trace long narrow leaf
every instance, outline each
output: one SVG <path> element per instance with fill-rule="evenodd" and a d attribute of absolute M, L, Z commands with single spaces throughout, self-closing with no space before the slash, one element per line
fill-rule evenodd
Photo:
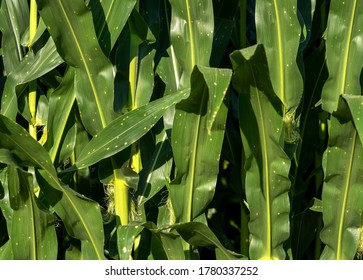
<path fill-rule="evenodd" d="M 21 38 L 23 34 L 28 26 L 29 22 L 29 14 L 28 1 L 24 0 L 5 0 L 1 2 L 0 19 L 0 28 L 2 35 L 1 45 L 5 70 L 8 74 L 14 71 L 18 64 L 24 57 L 24 49 L 21 45 Z"/>
<path fill-rule="evenodd" d="M 102 219 L 98 204 L 86 198 L 81 196 L 71 189 L 60 182 L 46 150 L 36 141 L 19 125 L 4 116 L 0 115 L 0 147 L 10 150 L 16 160 L 19 166 L 34 166 L 41 169 L 37 171 L 37 176 L 38 182 L 45 195 L 48 202 L 63 221 L 69 234 L 73 237 L 82 241 L 82 247 L 86 250 L 82 251 L 84 259 L 103 259 L 103 232 Z M 12 162 L 3 162 L 7 164 L 12 164 Z"/>
<path fill-rule="evenodd" d="M 47 126 L 48 134 L 47 141 L 45 147 L 49 152 L 50 157 L 53 163 L 57 153 L 60 146 L 61 139 L 64 133 L 65 127 L 71 111 L 73 105 L 75 101 L 75 94 L 73 80 L 74 82 L 74 69 L 70 68 L 66 73 L 61 83 L 57 89 L 53 92 L 51 94 L 49 98 L 49 113 Z"/>
<path fill-rule="evenodd" d="M 362 30 L 363 22 L 363 2 L 359 0 L 353 0 L 349 1 L 332 1 L 330 6 L 327 30 L 326 33 L 326 49 L 327 65 L 329 73 L 329 77 L 323 89 L 322 96 L 322 108 L 331 114 L 338 109 L 339 96 L 344 93 L 345 94 L 361 95 L 361 87 L 359 78 L 363 65 L 363 52 L 362 48 L 363 34 Z"/>
<path fill-rule="evenodd" d="M 213 39 L 214 24 L 213 15 L 213 6 L 211 0 L 202 0 L 198 1 L 188 0 L 185 1 L 171 0 L 172 14 L 170 30 L 171 30 L 171 41 L 178 60 L 183 69 L 183 73 L 181 83 L 182 87 L 189 87 L 190 79 L 193 69 L 195 65 L 208 66 L 210 58 Z"/>
<path fill-rule="evenodd" d="M 359 241 L 361 222 L 361 217 L 363 209 L 362 179 L 363 169 L 363 148 L 357 132 L 354 127 L 352 120 L 342 120 L 332 116 L 329 125 L 329 145 L 324 154 L 323 165 L 325 177 L 322 195 L 323 205 L 323 215 L 324 227 L 321 233 L 321 241 L 327 245 L 321 255 L 321 259 L 353 259 L 356 253 Z"/>
<path fill-rule="evenodd" d="M 269 71 L 263 46 L 259 45 L 234 52 L 231 56 L 232 63 L 235 73 L 233 80 L 233 84 L 239 94 L 239 115 L 243 146 L 245 151 L 245 169 L 246 173 L 245 184 L 247 201 L 250 213 L 249 229 L 251 234 L 250 247 L 250 259 L 285 259 L 283 244 L 289 237 L 289 214 L 290 208 L 288 192 L 290 187 L 289 175 L 290 161 L 282 148 L 283 134 L 283 122 L 282 103 L 274 93 L 269 77 Z"/>
<path fill-rule="evenodd" d="M 14 71 L 9 74 L 5 85 L 4 92 L 1 99 L 1 114 L 2 114 L 14 120 L 18 110 L 17 103 L 16 86 L 27 83 L 36 79 L 51 71 L 53 69 L 62 63 L 63 61 L 57 52 L 54 42 L 50 37 L 46 43 L 34 56 L 34 52 L 29 52 L 20 63 L 19 63 Z"/>
<path fill-rule="evenodd" d="M 57 259 L 57 242 L 55 228 L 55 217 L 49 212 L 44 209 L 41 209 L 36 201 L 34 192 L 29 183 L 30 181 L 30 175 L 14 167 L 9 166 L 8 184 L 11 198 L 11 205 L 14 210 L 13 220 L 17 222 L 12 225 L 11 232 L 11 242 L 14 254 L 14 259 L 36 260 Z"/>
<path fill-rule="evenodd" d="M 84 148 L 79 156 L 75 165 L 78 168 L 84 168 L 98 162 L 103 159 L 111 156 L 121 151 L 129 146 L 145 134 L 162 116 L 169 107 L 174 105 L 181 100 L 187 97 L 189 90 L 185 90 L 175 94 L 166 96 L 141 107 L 131 111 L 117 118 L 97 134 L 92 139 Z"/>
<path fill-rule="evenodd" d="M 105 54 L 109 54 L 127 21 L 136 3 L 136 0 L 105 0 L 101 1 L 91 0 L 90 5 L 92 9 L 93 18 L 95 23 L 95 28 L 100 45 L 103 50 Z"/>
<path fill-rule="evenodd" d="M 270 78 L 274 91 L 284 105 L 286 110 L 295 110 L 299 105 L 303 89 L 303 81 L 296 62 L 300 39 L 300 27 L 297 15 L 297 0 L 290 1 L 288 5 L 286 1 L 272 0 L 258 0 L 256 3 L 256 13 L 255 17 L 256 23 L 257 42 L 263 44 L 265 48 L 268 63 L 270 71 Z"/>
<path fill-rule="evenodd" d="M 213 197 L 219 168 L 219 161 L 224 135 L 226 116 L 227 118 L 227 107 L 224 103 L 226 94 L 231 78 L 231 71 L 227 69 L 217 69 L 205 67 L 196 67 L 192 76 L 190 97 L 177 104 L 172 134 L 172 144 L 175 162 L 177 170 L 176 177 L 169 188 L 172 202 L 177 218 L 177 222 L 188 222 L 192 221 L 202 213 Z"/>
<path fill-rule="evenodd" d="M 91 11 L 87 8 L 83 0 L 63 1 L 59 0 L 51 1 L 38 0 L 40 13 L 48 29 L 56 44 L 58 51 L 66 63 L 76 68 L 75 79 L 75 84 L 76 96 L 83 123 L 88 132 L 93 135 L 106 126 L 113 118 L 113 72 L 112 65 L 102 51 L 99 45 L 93 24 L 92 15 Z"/>
<path fill-rule="evenodd" d="M 354 95 L 344 94 L 343 97 L 346 101 L 351 112 L 354 124 L 360 139 L 360 140 L 363 145 L 363 97 L 360 95 Z"/>

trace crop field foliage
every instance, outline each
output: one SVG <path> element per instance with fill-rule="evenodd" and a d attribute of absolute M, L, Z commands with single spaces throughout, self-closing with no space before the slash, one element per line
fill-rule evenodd
<path fill-rule="evenodd" d="M 101 259 L 131 260 L 238 259 L 340 259 L 345 260 L 362 259 L 363 251 L 363 0 L 40 0 L 0 0 L 0 259 L 58 260 Z"/>

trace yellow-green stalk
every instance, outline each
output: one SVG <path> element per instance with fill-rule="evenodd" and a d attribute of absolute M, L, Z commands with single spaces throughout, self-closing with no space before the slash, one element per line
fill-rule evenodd
<path fill-rule="evenodd" d="M 113 200 L 110 196 L 109 202 L 110 201 L 109 209 L 111 208 L 115 212 L 117 225 L 127 225 L 129 221 L 129 187 L 126 181 L 122 177 L 120 169 L 118 168 L 114 158 L 112 158 L 113 172 L 113 181 L 108 187 L 108 193 L 113 195 Z M 112 206 L 112 201 L 114 202 Z"/>
<path fill-rule="evenodd" d="M 137 108 L 136 99 L 137 78 L 138 74 L 138 39 L 131 35 L 130 42 L 130 56 L 131 60 L 129 66 L 129 81 L 130 85 L 129 100 L 129 107 L 131 111 Z M 142 168 L 140 151 L 139 142 L 134 143 L 131 148 L 130 165 L 131 169 L 137 173 L 139 173 Z"/>
<path fill-rule="evenodd" d="M 31 118 L 29 124 L 29 133 L 36 141 L 37 139 L 36 114 L 36 94 L 37 84 L 36 80 L 29 83 L 28 105 L 29 105 L 30 116 Z M 37 4 L 35 0 L 30 0 L 30 13 L 29 32 L 29 36 L 28 47 L 31 48 L 35 35 L 37 27 Z M 37 197 L 40 190 L 38 184 L 33 176 L 34 188 L 34 192 Z M 29 167 L 29 172 L 34 174 L 34 167 Z"/>
<path fill-rule="evenodd" d="M 31 136 L 35 139 L 37 139 L 36 126 L 36 81 L 34 81 L 29 84 L 29 93 L 28 97 L 29 109 L 31 117 L 30 123 L 29 126 L 29 132 Z M 36 33 L 37 25 L 37 4 L 35 0 L 31 0 L 30 3 L 30 13 L 29 34 L 29 38 L 28 45 L 29 49 L 31 47 Z"/>

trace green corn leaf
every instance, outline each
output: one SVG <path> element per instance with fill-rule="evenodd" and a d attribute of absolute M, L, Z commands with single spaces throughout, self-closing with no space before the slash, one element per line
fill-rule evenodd
<path fill-rule="evenodd" d="M 349 107 L 355 127 L 360 139 L 360 141 L 363 145 L 363 97 L 361 96 L 344 94 L 343 97 L 346 101 Z"/>
<path fill-rule="evenodd" d="M 64 77 L 61 83 L 57 89 L 50 94 L 49 101 L 49 113 L 47 127 L 47 134 L 48 132 L 47 141 L 45 144 L 45 147 L 49 152 L 50 157 L 53 163 L 54 162 L 61 143 L 61 140 L 65 130 L 67 121 L 71 112 L 75 99 L 74 80 L 74 76 L 75 72 L 73 68 L 69 68 Z"/>
<path fill-rule="evenodd" d="M 143 168 L 140 173 L 140 178 L 137 191 L 137 205 L 141 206 L 150 199 L 164 187 L 169 182 L 169 178 L 172 166 L 172 151 L 170 143 L 168 139 L 165 131 L 162 127 L 162 124 L 159 122 L 155 127 L 154 131 L 155 143 L 153 141 L 150 145 L 150 139 L 141 139 L 141 146 L 146 150 L 150 152 L 151 156 L 150 160 L 143 164 Z"/>
<path fill-rule="evenodd" d="M 269 71 L 263 46 L 258 45 L 232 53 L 231 57 L 233 68 L 235 72 L 232 82 L 239 95 L 239 116 L 242 139 L 246 159 L 244 168 L 246 172 L 245 183 L 247 201 L 250 212 L 249 228 L 251 236 L 249 252 L 251 259 L 285 259 L 283 244 L 289 237 L 289 214 L 290 208 L 288 192 L 290 187 L 290 182 L 288 177 L 290 166 L 290 160 L 282 149 L 283 133 L 283 122 L 282 103 L 274 93 L 269 77 Z"/>
<path fill-rule="evenodd" d="M 129 223 L 128 225 L 124 226 L 118 226 L 117 229 L 117 243 L 119 255 L 120 260 L 130 260 L 133 247 L 135 238 L 140 234 L 143 229 L 142 225 L 136 223 L 136 224 Z"/>
<path fill-rule="evenodd" d="M 357 132 L 354 127 L 352 120 L 344 120 L 331 116 L 329 124 L 329 140 L 328 147 L 324 154 L 323 161 L 323 167 L 325 176 L 322 194 L 323 208 L 323 217 L 324 227 L 320 235 L 322 242 L 326 244 L 320 259 L 337 259 L 342 260 L 349 259 L 353 259 L 356 253 L 359 241 L 361 222 L 361 216 L 363 209 L 363 148 Z"/>
<path fill-rule="evenodd" d="M 185 256 L 181 237 L 175 231 L 168 228 L 165 231 L 165 227 L 160 227 L 158 228 L 155 224 L 151 222 L 147 222 L 142 225 L 152 233 L 151 250 L 154 259 L 180 260 L 185 260 Z"/>
<path fill-rule="evenodd" d="M 303 81 L 296 61 L 300 42 L 301 30 L 297 15 L 297 0 L 290 1 L 288 5 L 286 1 L 272 0 L 258 0 L 256 3 L 256 12 L 255 16 L 256 24 L 257 42 L 263 44 L 265 48 L 271 81 L 274 91 L 284 105 L 286 111 L 294 112 L 299 105 L 303 90 Z"/>
<path fill-rule="evenodd" d="M 0 176 L 0 207 L 2 215 L 5 219 L 6 223 L 1 223 L 4 225 L 6 224 L 6 230 L 5 226 L 0 227 L 0 231 L 4 237 L 4 235 L 8 235 L 9 232 L 12 227 L 13 217 L 13 209 L 11 208 L 8 184 L 8 167 L 1 167 Z M 10 239 L 0 247 L 0 260 L 8 260 L 13 259 L 13 252 Z M 3 162 L 3 157 L 11 156 L 10 152 L 4 149 L 0 149 L 0 162 Z"/>
<path fill-rule="evenodd" d="M 53 39 L 49 38 L 46 44 L 34 55 L 34 52 L 29 52 L 17 66 L 15 70 L 8 75 L 1 101 L 1 114 L 2 114 L 12 119 L 15 119 L 18 110 L 17 103 L 16 86 L 23 84 L 25 84 L 38 78 L 49 72 L 63 62 L 57 51 Z"/>
<path fill-rule="evenodd" d="M 363 51 L 362 47 L 363 35 L 362 29 L 363 23 L 363 2 L 358 0 L 350 1 L 332 1 L 330 7 L 328 20 L 328 24 L 326 32 L 326 49 L 327 65 L 329 73 L 329 77 L 323 89 L 322 96 L 322 108 L 327 112 L 332 113 L 338 109 L 339 97 L 342 94 L 347 94 L 360 95 L 361 91 L 360 78 L 359 80 L 363 65 Z"/>
<path fill-rule="evenodd" d="M 98 162 L 103 159 L 111 156 L 123 150 L 142 137 L 145 133 L 151 129 L 154 124 L 158 121 L 169 107 L 174 105 L 181 100 L 187 97 L 189 90 L 185 90 L 175 94 L 169 95 L 159 99 L 141 107 L 131 111 L 117 118 L 106 127 L 93 137 L 91 141 L 82 150 L 75 164 L 75 167 L 80 168 L 84 168 Z"/>
<path fill-rule="evenodd" d="M 24 57 L 24 49 L 21 45 L 21 38 L 23 34 L 26 30 L 29 24 L 29 14 L 28 1 L 24 0 L 5 0 L 1 2 L 0 15 L 0 29 L 2 33 L 1 47 L 2 51 L 2 56 L 6 73 L 8 74 L 14 71 L 19 63 Z"/>
<path fill-rule="evenodd" d="M 5 244 L 0 247 L 0 260 L 12 260 L 13 258 L 13 252 L 10 240 L 8 240 Z"/>
<path fill-rule="evenodd" d="M 86 129 L 90 134 L 94 135 L 108 124 L 113 118 L 113 69 L 111 64 L 100 48 L 94 28 L 91 11 L 87 8 L 83 0 L 65 1 L 58 0 L 54 1 L 49 1 L 39 0 L 38 3 L 40 13 L 49 31 L 55 42 L 59 53 L 66 63 L 76 68 L 75 79 L 75 85 L 76 97 L 82 120 Z"/>
<path fill-rule="evenodd" d="M 225 248 L 214 234 L 205 224 L 198 222 L 192 222 L 188 223 L 181 223 L 173 225 L 172 228 L 176 230 L 185 241 L 194 246 L 209 247 L 214 247 L 220 250 L 219 253 L 220 259 L 229 260 L 246 259 L 246 257 L 235 253 Z"/>
<path fill-rule="evenodd" d="M 101 1 L 91 0 L 89 5 L 91 6 L 94 22 L 96 32 L 99 43 L 105 54 L 109 54 L 115 44 L 133 9 L 137 1 L 135 0 L 105 0 Z"/>
<path fill-rule="evenodd" d="M 191 80 L 191 93 L 188 99 L 182 101 L 176 106 L 174 123 L 172 133 L 172 145 L 177 172 L 176 177 L 169 188 L 172 202 L 178 222 L 188 222 L 192 221 L 202 213 L 213 197 L 219 168 L 219 161 L 224 135 L 226 116 L 227 118 L 227 109 L 225 97 L 231 78 L 231 71 L 227 69 L 219 69 L 204 67 L 195 67 Z"/>
<path fill-rule="evenodd" d="M 197 1 L 191 0 L 182 1 L 176 0 L 171 0 L 172 14 L 170 28 L 171 32 L 170 33 L 171 40 L 177 59 L 183 70 L 182 78 L 180 82 L 182 88 L 189 87 L 191 74 L 195 65 L 209 66 L 209 62 L 212 48 L 214 25 L 212 0 L 201 0 Z"/>
<path fill-rule="evenodd" d="M 34 166 L 41 169 L 36 172 L 39 185 L 44 193 L 48 203 L 52 206 L 57 214 L 65 224 L 68 233 L 73 237 L 82 241 L 82 251 L 84 259 L 103 259 L 103 232 L 102 219 L 98 204 L 78 194 L 74 191 L 60 182 L 46 150 L 36 141 L 19 125 L 2 115 L 0 115 L 0 147 L 11 151 L 13 157 L 19 166 Z M 12 161 L 3 161 L 7 164 L 12 164 Z M 1 160 L 7 160 L 3 156 Z"/>
<path fill-rule="evenodd" d="M 151 249 L 154 259 L 178 260 L 185 260 L 184 250 L 182 244 L 182 238 L 178 234 L 174 233 L 156 231 L 152 231 L 153 235 Z"/>
<path fill-rule="evenodd" d="M 34 194 L 34 188 L 30 186 L 31 179 L 30 175 L 9 165 L 8 170 L 8 182 L 11 207 L 14 209 L 13 218 L 15 222 L 11 228 L 11 242 L 13 249 L 14 259 L 27 260 L 44 260 L 57 258 L 57 239 L 55 229 L 55 217 L 48 211 L 39 207 Z"/>

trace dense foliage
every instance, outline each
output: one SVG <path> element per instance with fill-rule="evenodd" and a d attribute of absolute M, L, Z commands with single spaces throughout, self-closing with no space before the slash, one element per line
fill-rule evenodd
<path fill-rule="evenodd" d="M 1 94 L 0 139 L 0 259 L 332 259 L 362 258 L 363 248 L 362 228 L 363 194 L 363 98 L 363 2 L 358 0 L 77 0 L 0 0 L 0 90 Z"/>

